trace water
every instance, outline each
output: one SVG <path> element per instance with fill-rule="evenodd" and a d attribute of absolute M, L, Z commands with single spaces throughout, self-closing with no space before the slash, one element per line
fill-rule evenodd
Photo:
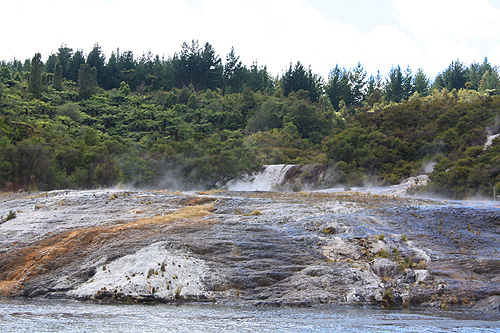
<path fill-rule="evenodd" d="M 282 184 L 289 169 L 295 165 L 289 165 L 281 164 L 279 165 L 266 165 L 262 171 L 253 177 L 247 177 L 240 180 L 236 180 L 228 182 L 227 187 L 229 190 L 236 191 L 270 191 L 274 190 Z"/>
<path fill-rule="evenodd" d="M 239 307 L 205 304 L 195 304 L 125 305 L 93 304 L 69 301 L 26 300 L 0 300 L 0 332 L 163 332 L 339 332 L 500 332 L 500 321 L 492 321 L 475 319 L 459 312 L 433 310 L 433 312 L 395 311 L 370 308 L 339 307 L 323 308 L 293 308 Z"/>

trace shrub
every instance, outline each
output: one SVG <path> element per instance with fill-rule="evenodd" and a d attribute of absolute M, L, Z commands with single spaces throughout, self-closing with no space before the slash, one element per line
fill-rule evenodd
<path fill-rule="evenodd" d="M 0 216 L 0 223 L 2 223 L 15 219 L 17 217 L 17 213 L 18 212 L 10 210 L 5 219 L 3 216 Z"/>
<path fill-rule="evenodd" d="M 8 216 L 7 214 L 6 221 L 8 221 L 14 219 L 17 217 L 17 212 L 15 211 L 9 211 Z"/>
<path fill-rule="evenodd" d="M 259 210 L 258 209 L 252 212 L 253 217 L 254 216 L 259 216 L 264 214 Z"/>
<path fill-rule="evenodd" d="M 388 252 L 386 250 L 382 249 L 380 249 L 377 253 L 376 255 L 379 257 L 386 258 L 388 258 Z"/>

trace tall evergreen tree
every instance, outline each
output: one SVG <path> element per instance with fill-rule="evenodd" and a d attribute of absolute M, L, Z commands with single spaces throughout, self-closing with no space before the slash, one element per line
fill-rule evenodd
<path fill-rule="evenodd" d="M 242 92 L 244 82 L 246 69 L 240 60 L 240 57 L 235 55 L 234 49 L 232 46 L 230 53 L 227 55 L 223 73 L 224 87 L 230 92 Z"/>
<path fill-rule="evenodd" d="M 79 97 L 82 99 L 86 99 L 96 92 L 97 88 L 97 72 L 95 67 L 91 68 L 89 64 L 82 64 L 79 71 L 78 86 L 79 84 Z"/>
<path fill-rule="evenodd" d="M 352 100 L 352 105 L 357 106 L 361 105 L 363 101 L 365 95 L 366 81 L 366 77 L 367 73 L 364 70 L 360 62 L 358 62 L 357 66 L 353 70 L 350 76 L 349 84 L 351 92 Z"/>
<path fill-rule="evenodd" d="M 321 96 L 321 83 L 320 79 L 317 75 L 313 74 L 311 68 L 307 69 L 307 71 L 301 62 L 297 62 L 293 68 L 291 63 L 289 68 L 282 77 L 282 81 L 283 89 L 285 96 L 288 96 L 291 92 L 295 92 L 300 90 L 304 90 L 309 92 L 309 97 L 311 101 L 315 102 L 319 101 L 319 97 Z"/>
<path fill-rule="evenodd" d="M 482 74 L 481 71 L 481 67 L 482 66 L 477 63 L 472 63 L 469 67 L 467 71 L 467 80 L 468 84 L 467 85 L 471 88 L 469 89 L 477 90 L 479 89 L 479 85 L 483 75 L 484 75 L 484 71 Z"/>
<path fill-rule="evenodd" d="M 68 72 L 66 78 L 74 82 L 78 82 L 79 72 L 81 65 L 85 64 L 85 59 L 83 53 L 83 51 L 79 50 L 77 50 L 73 55 L 71 59 L 68 64 Z"/>
<path fill-rule="evenodd" d="M 159 90 L 161 89 L 166 90 L 170 90 L 176 86 L 174 81 L 175 77 L 173 74 L 173 68 L 172 63 L 170 59 L 165 60 L 162 56 L 161 60 L 157 54 L 153 62 L 152 70 L 151 74 L 154 80 L 152 85 L 154 90 Z"/>
<path fill-rule="evenodd" d="M 325 88 L 326 93 L 331 103 L 335 109 L 339 109 L 339 103 L 343 100 L 345 105 L 352 105 L 353 99 L 349 83 L 350 81 L 351 73 L 344 68 L 341 69 L 337 64 L 336 67 L 330 71 L 328 82 Z"/>
<path fill-rule="evenodd" d="M 101 46 L 99 44 L 95 44 L 91 52 L 88 54 L 87 59 L 87 65 L 88 63 L 92 69 L 92 67 L 96 68 L 97 74 L 97 81 L 99 85 L 99 86 L 103 86 L 105 81 L 106 73 L 104 67 L 105 69 L 105 57 L 101 50 Z"/>
<path fill-rule="evenodd" d="M 408 66 L 404 73 L 404 75 L 402 85 L 402 100 L 407 100 L 411 97 L 414 92 L 414 78 L 412 74 L 412 71 L 409 66 Z"/>
<path fill-rule="evenodd" d="M 385 89 L 386 98 L 391 101 L 398 103 L 403 99 L 403 75 L 399 64 L 396 68 L 392 67 L 389 73 L 389 76 L 386 84 Z"/>
<path fill-rule="evenodd" d="M 62 70 L 62 76 L 67 78 L 68 72 L 68 67 L 71 60 L 73 50 L 65 45 L 60 46 L 57 53 L 51 54 L 45 64 L 45 71 L 49 73 L 54 73 L 57 60 L 59 60 Z"/>
<path fill-rule="evenodd" d="M 191 85 L 197 90 L 215 89 L 221 87 L 223 75 L 223 68 L 220 59 L 211 45 L 207 43 L 201 48 L 197 41 L 193 40 L 191 44 L 183 43 L 181 52 L 172 59 L 172 64 L 174 67 L 174 74 L 176 78 L 176 83 L 178 88 Z"/>
<path fill-rule="evenodd" d="M 130 51 L 125 51 L 119 54 L 118 61 L 118 66 L 120 70 L 120 74 L 123 78 L 127 84 L 132 86 L 132 89 L 134 89 L 136 85 L 133 79 L 135 75 L 136 69 L 136 62 L 134 58 L 133 52 L 129 50 Z"/>
<path fill-rule="evenodd" d="M 429 78 L 426 75 L 422 69 L 418 69 L 418 70 L 415 75 L 413 80 L 414 90 L 421 96 L 427 96 L 429 92 L 430 82 Z"/>
<path fill-rule="evenodd" d="M 60 91 L 62 90 L 62 80 L 63 72 L 61 64 L 59 60 L 57 58 L 54 70 L 54 74 L 53 79 L 52 86 L 55 90 Z"/>
<path fill-rule="evenodd" d="M 269 74 L 266 66 L 259 66 L 257 62 L 253 62 L 248 71 L 246 75 L 245 83 L 251 90 L 255 92 L 259 91 L 263 92 L 272 88 L 274 84 L 274 82 L 270 74 Z"/>
<path fill-rule="evenodd" d="M 451 90 L 455 89 L 457 90 L 465 88 L 465 84 L 467 81 L 467 68 L 458 60 L 452 61 L 448 68 L 442 73 L 438 74 L 434 84 L 437 89 L 445 88 L 451 91 Z"/>
<path fill-rule="evenodd" d="M 62 76 L 69 79 L 68 77 L 69 65 L 70 62 L 73 54 L 73 50 L 65 45 L 61 45 L 61 46 L 58 50 L 57 54 L 57 58 L 59 59 L 62 69 Z"/>
<path fill-rule="evenodd" d="M 369 106 L 374 106 L 373 105 L 381 100 L 383 96 L 383 88 L 382 77 L 379 71 L 376 76 L 371 75 L 367 82 L 366 97 L 366 102 L 367 102 Z"/>
<path fill-rule="evenodd" d="M 152 75 L 153 71 L 154 61 L 153 55 L 151 51 L 147 53 L 142 55 L 136 63 L 134 82 L 137 90 L 142 91 L 151 87 L 156 78 Z"/>
<path fill-rule="evenodd" d="M 32 59 L 31 64 L 31 70 L 29 78 L 29 91 L 33 94 L 35 98 L 40 98 L 42 93 L 44 89 L 43 72 L 44 68 L 43 62 L 41 60 L 41 53 L 36 53 Z"/>
<path fill-rule="evenodd" d="M 58 59 L 56 54 L 50 54 L 47 60 L 44 65 L 44 69 L 46 73 L 53 73 L 55 68 L 55 65 Z"/>
<path fill-rule="evenodd" d="M 122 79 L 118 63 L 118 60 L 115 53 L 113 52 L 112 52 L 107 64 L 105 68 L 106 75 L 104 81 L 104 83 L 102 87 L 107 90 L 120 87 L 120 82 L 124 79 Z"/>
<path fill-rule="evenodd" d="M 217 88 L 222 86 L 223 74 L 223 68 L 222 63 L 220 57 L 216 54 L 215 50 L 211 44 L 205 43 L 202 50 L 201 55 L 202 62 L 201 71 L 201 82 L 202 90 L 211 89 L 213 90 Z"/>

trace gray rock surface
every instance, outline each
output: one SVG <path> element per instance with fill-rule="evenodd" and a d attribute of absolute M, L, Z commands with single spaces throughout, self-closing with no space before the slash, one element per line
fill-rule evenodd
<path fill-rule="evenodd" d="M 14 210 L 17 217 L 0 224 L 0 295 L 8 297 L 57 297 L 100 301 L 145 302 L 198 301 L 238 304 L 311 306 L 322 304 L 373 304 L 386 307 L 438 306 L 445 307 L 461 306 L 498 313 L 500 286 L 500 260 L 498 254 L 500 243 L 500 210 L 492 205 L 476 207 L 423 200 L 352 192 L 322 193 L 234 192 L 219 191 L 192 193 L 96 190 L 92 191 L 60 191 L 26 194 L 0 194 L 0 216 Z"/>

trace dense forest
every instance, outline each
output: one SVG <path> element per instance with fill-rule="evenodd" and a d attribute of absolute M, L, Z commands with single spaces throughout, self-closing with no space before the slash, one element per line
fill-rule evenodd
<path fill-rule="evenodd" d="M 229 180 L 260 169 L 265 163 L 321 164 L 331 167 L 330 185 L 393 184 L 408 176 L 429 172 L 432 181 L 426 190 L 454 197 L 491 193 L 493 186 L 500 187 L 500 142 L 495 142 L 487 149 L 483 148 L 488 135 L 500 133 L 500 87 L 499 70 L 485 59 L 482 63 L 465 64 L 456 59 L 432 81 L 422 69 L 393 67 L 388 74 L 368 75 L 361 65 L 348 69 L 335 65 L 326 79 L 301 63 L 289 64 L 280 76 L 272 76 L 265 66 L 255 62 L 248 66 L 242 63 L 233 48 L 223 61 L 211 45 L 193 42 L 181 44 L 181 50 L 168 58 L 145 54 L 137 58 L 131 51 L 117 51 L 106 57 L 97 43 L 88 54 L 63 45 L 44 62 L 40 53 L 23 62 L 16 60 L 0 62 L 0 190 L 44 190 L 64 188 L 90 188 L 120 185 L 148 188 L 221 188 Z"/>

